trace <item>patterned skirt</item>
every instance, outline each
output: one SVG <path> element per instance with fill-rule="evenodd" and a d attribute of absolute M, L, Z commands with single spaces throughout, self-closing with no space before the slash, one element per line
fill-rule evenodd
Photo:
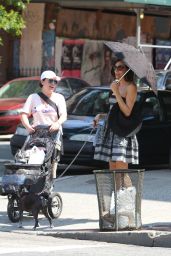
<path fill-rule="evenodd" d="M 119 137 L 118 135 L 114 134 L 112 130 L 109 129 L 106 133 L 105 128 L 105 122 L 104 125 L 99 125 L 99 126 L 96 133 L 94 144 L 95 148 L 94 159 L 108 162 L 111 161 L 122 161 L 126 163 L 138 164 L 139 163 L 138 158 L 139 160 L 138 148 L 138 144 L 137 139 L 135 134 L 131 136 L 127 137 Z"/>

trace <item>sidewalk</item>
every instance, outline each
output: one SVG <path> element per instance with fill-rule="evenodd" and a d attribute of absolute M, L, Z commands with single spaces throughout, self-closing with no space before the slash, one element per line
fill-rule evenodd
<path fill-rule="evenodd" d="M 117 243 L 132 244 L 147 246 L 171 247 L 171 170 L 166 170 L 154 171 L 145 172 L 142 206 L 142 220 L 143 226 L 140 231 L 117 231 L 99 232 L 99 217 L 97 199 L 94 175 L 83 175 L 64 177 L 56 181 L 54 190 L 61 194 L 63 202 L 63 210 L 61 216 L 53 222 L 55 227 L 51 230 L 48 226 L 48 221 L 40 214 L 40 221 L 41 227 L 36 230 L 38 231 L 31 231 L 34 223 L 32 217 L 25 216 L 23 223 L 24 229 L 19 229 L 17 223 L 10 223 L 7 214 L 7 198 L 4 196 L 0 196 L 0 231 L 5 231 L 25 233 L 36 233 L 40 235 L 51 235 L 57 237 L 91 240 L 111 242 Z"/>

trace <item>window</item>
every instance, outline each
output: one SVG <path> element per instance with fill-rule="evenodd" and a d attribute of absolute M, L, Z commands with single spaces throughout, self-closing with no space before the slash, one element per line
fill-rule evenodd
<path fill-rule="evenodd" d="M 162 96 L 164 97 L 162 97 L 164 105 L 164 106 L 166 113 L 166 114 L 168 121 L 171 121 L 171 93 L 167 94 L 168 93 L 164 93 Z"/>
<path fill-rule="evenodd" d="M 169 74 L 166 80 L 166 86 L 165 84 L 166 88 L 167 89 L 171 89 L 171 74 Z"/>
<path fill-rule="evenodd" d="M 160 115 L 160 107 L 159 102 L 157 98 L 153 96 L 146 98 L 144 103 L 143 104 L 143 108 L 142 112 L 143 114 L 143 118 L 152 118 L 159 119 Z"/>
<path fill-rule="evenodd" d="M 68 85 L 66 80 L 61 80 L 58 84 L 56 88 L 56 92 L 57 92 L 63 95 L 66 99 L 70 97 L 72 94 L 72 92 Z"/>
<path fill-rule="evenodd" d="M 39 81 L 37 80 L 17 80 L 19 81 L 14 81 L 5 86 L 1 88 L 0 93 L 0 97 L 3 98 L 27 98 L 30 94 L 38 92 L 40 90 Z"/>
<path fill-rule="evenodd" d="M 90 86 L 83 80 L 71 78 L 69 78 L 68 81 L 70 85 L 70 86 L 72 89 L 74 93 L 81 89 L 83 89 L 88 86 Z"/>
<path fill-rule="evenodd" d="M 109 108 L 109 101 L 108 103 L 109 95 L 109 91 L 107 90 L 101 90 L 97 89 L 91 90 L 84 90 L 79 93 L 78 93 L 72 97 L 67 101 L 67 105 L 68 113 L 73 115 L 88 116 L 93 116 L 101 112 L 106 113 L 108 113 L 107 112 Z"/>

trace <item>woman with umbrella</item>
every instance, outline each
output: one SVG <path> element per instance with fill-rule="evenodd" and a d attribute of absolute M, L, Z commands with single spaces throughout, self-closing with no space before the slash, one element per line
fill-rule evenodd
<path fill-rule="evenodd" d="M 138 144 L 136 136 L 136 130 L 132 133 L 125 135 L 119 135 L 111 125 L 112 124 L 117 126 L 117 119 L 112 115 L 113 111 L 110 111 L 106 118 L 104 123 L 97 131 L 95 145 L 95 151 L 94 158 L 97 160 L 101 160 L 109 162 L 109 170 L 122 169 L 128 169 L 128 163 L 138 164 Z M 116 102 L 119 110 L 125 117 L 129 117 L 131 115 L 134 105 L 136 101 L 137 93 L 137 87 L 134 81 L 134 72 L 122 61 L 124 60 L 117 59 L 112 66 L 111 72 L 115 80 L 110 85 L 111 92 L 109 96 L 110 110 L 116 106 Z M 131 181 L 128 175 L 124 175 L 124 186 L 127 187 L 131 186 Z M 96 115 L 94 122 L 94 127 L 98 124 L 100 119 L 104 118 L 104 113 Z M 119 189 L 121 185 L 121 178 L 118 174 L 116 180 L 117 189 Z"/>

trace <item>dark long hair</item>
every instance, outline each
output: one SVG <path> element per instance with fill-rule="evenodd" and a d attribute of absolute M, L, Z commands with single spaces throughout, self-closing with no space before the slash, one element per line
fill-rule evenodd
<path fill-rule="evenodd" d="M 112 66 L 111 71 L 111 73 L 114 79 L 117 78 L 115 76 L 114 67 L 117 62 L 122 61 L 127 68 L 128 69 L 130 68 L 126 65 L 125 64 L 122 59 L 112 59 L 111 62 Z M 131 69 L 124 77 L 125 81 L 128 82 L 133 82 L 134 81 L 134 77 L 135 75 L 133 71 Z"/>

